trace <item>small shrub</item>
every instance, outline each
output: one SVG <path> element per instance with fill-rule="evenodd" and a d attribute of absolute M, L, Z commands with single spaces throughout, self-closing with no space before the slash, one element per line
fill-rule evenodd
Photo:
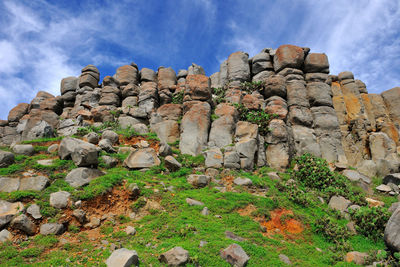
<path fill-rule="evenodd" d="M 253 82 L 245 82 L 241 84 L 241 89 L 246 92 L 251 93 L 255 91 L 261 92 L 264 88 L 265 82 L 261 81 L 255 81 Z"/>
<path fill-rule="evenodd" d="M 36 247 L 31 247 L 33 248 L 28 248 L 24 250 L 20 251 L 20 255 L 23 257 L 28 258 L 37 257 L 41 254 L 42 250 L 40 248 Z"/>
<path fill-rule="evenodd" d="M 174 93 L 172 97 L 172 103 L 175 104 L 183 104 L 184 92 L 184 90 L 180 90 L 182 91 L 176 92 Z"/>
<path fill-rule="evenodd" d="M 137 212 L 143 207 L 145 206 L 147 202 L 146 201 L 144 198 L 141 197 L 135 201 L 131 206 L 132 211 Z"/>
<path fill-rule="evenodd" d="M 78 233 L 80 232 L 80 228 L 76 225 L 70 224 L 68 227 L 68 231 L 72 233 Z"/>
<path fill-rule="evenodd" d="M 186 154 L 179 154 L 177 158 L 177 159 L 182 165 L 182 167 L 188 168 L 197 167 L 203 165 L 204 165 L 205 159 L 203 155 L 193 156 Z"/>
<path fill-rule="evenodd" d="M 215 96 L 214 101 L 216 102 L 217 106 L 218 104 L 226 102 L 225 96 L 225 92 L 224 88 L 213 88 L 213 93 Z"/>
<path fill-rule="evenodd" d="M 275 114 L 269 114 L 262 110 L 250 110 L 242 104 L 234 104 L 239 113 L 240 118 L 238 118 L 242 121 L 247 121 L 251 123 L 257 124 L 258 126 L 259 133 L 264 136 L 269 132 L 269 130 L 268 126 L 271 120 L 277 117 L 277 115 Z"/>
<path fill-rule="evenodd" d="M 360 209 L 351 211 L 351 216 L 355 223 L 357 232 L 375 241 L 379 240 L 383 237 L 385 226 L 390 217 L 390 214 L 385 207 L 361 207 Z"/>
<path fill-rule="evenodd" d="M 350 235 L 345 225 L 341 225 L 333 220 L 332 218 L 328 217 L 321 217 L 316 221 L 315 226 L 316 232 L 322 234 L 328 241 L 336 243 L 345 243 L 345 240 L 349 238 Z"/>

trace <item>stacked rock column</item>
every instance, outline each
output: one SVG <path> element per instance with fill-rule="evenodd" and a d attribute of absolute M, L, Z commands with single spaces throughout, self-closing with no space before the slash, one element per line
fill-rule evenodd
<path fill-rule="evenodd" d="M 313 127 L 317 137 L 317 141 L 320 147 L 321 155 L 324 158 L 329 162 L 333 162 L 338 161 L 343 163 L 347 163 L 341 143 L 341 135 L 338 118 L 333 107 L 331 87 L 326 82 L 328 78 L 329 68 L 329 63 L 326 54 L 312 53 L 306 56 L 304 64 L 305 77 L 307 84 L 307 93 L 311 108 L 311 112 L 313 117 Z"/>

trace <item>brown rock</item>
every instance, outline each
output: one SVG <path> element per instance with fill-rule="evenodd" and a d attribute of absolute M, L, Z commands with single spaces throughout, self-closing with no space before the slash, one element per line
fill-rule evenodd
<path fill-rule="evenodd" d="M 261 101 L 257 98 L 252 95 L 245 95 L 242 100 L 242 104 L 247 108 L 251 110 L 257 110 L 261 108 Z"/>
<path fill-rule="evenodd" d="M 138 70 L 134 67 L 130 65 L 126 65 L 119 67 L 116 72 L 116 78 L 119 82 L 121 86 L 123 86 L 131 83 L 133 84 L 137 84 L 138 82 Z"/>
<path fill-rule="evenodd" d="M 278 96 L 272 96 L 266 100 L 266 103 L 265 112 L 269 114 L 277 114 L 279 119 L 285 119 L 288 113 L 286 101 L 282 98 Z"/>
<path fill-rule="evenodd" d="M 291 45 L 281 45 L 277 50 L 274 57 L 274 68 L 275 72 L 279 72 L 281 70 L 285 68 L 295 68 L 299 69 L 301 68 L 304 61 L 304 52 L 302 48 L 297 46 Z"/>
<path fill-rule="evenodd" d="M 189 75 L 186 77 L 185 90 L 185 96 L 184 101 L 190 101 L 195 100 L 202 101 L 206 101 L 210 99 L 212 94 L 210 86 L 210 82 L 208 77 L 204 75 L 199 74 L 197 75 Z"/>
<path fill-rule="evenodd" d="M 11 122 L 16 122 L 20 120 L 25 114 L 27 114 L 29 108 L 29 104 L 25 103 L 21 103 L 17 105 L 17 106 L 10 110 L 8 117 L 8 121 Z"/>
<path fill-rule="evenodd" d="M 329 73 L 329 66 L 328 57 L 323 53 L 310 53 L 310 55 L 309 53 L 305 59 L 304 66 L 304 68 L 305 72 L 312 73 Z"/>
<path fill-rule="evenodd" d="M 173 120 L 177 121 L 182 115 L 182 106 L 178 104 L 165 104 L 163 105 L 157 109 L 157 113 L 165 120 Z"/>

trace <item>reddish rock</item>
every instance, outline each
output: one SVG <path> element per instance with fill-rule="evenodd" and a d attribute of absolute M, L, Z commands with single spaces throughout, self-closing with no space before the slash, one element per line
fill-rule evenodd
<path fill-rule="evenodd" d="M 292 68 L 301 69 L 302 66 L 304 61 L 304 52 L 302 48 L 297 46 L 291 45 L 281 45 L 277 50 L 274 57 L 274 68 L 275 72 L 279 72 L 281 70 L 285 68 Z"/>
<path fill-rule="evenodd" d="M 159 90 L 170 89 L 174 87 L 177 83 L 176 74 L 174 70 L 170 67 L 166 68 L 164 67 L 160 67 L 158 70 L 158 77 L 157 75 L 158 82 L 158 86 Z"/>
<path fill-rule="evenodd" d="M 285 119 L 288 113 L 287 105 L 286 101 L 282 98 L 278 96 L 274 96 L 269 98 L 268 98 L 266 102 L 265 112 L 269 114 L 277 114 L 279 119 Z"/>
<path fill-rule="evenodd" d="M 14 122 L 18 121 L 26 114 L 27 114 L 29 108 L 29 104 L 25 103 L 20 103 L 9 112 L 8 119 L 9 122 Z"/>
<path fill-rule="evenodd" d="M 40 103 L 40 109 L 45 110 L 49 110 L 53 111 L 57 114 L 59 115 L 62 113 L 63 103 L 63 98 L 60 96 L 57 97 L 47 98 Z"/>
<path fill-rule="evenodd" d="M 242 104 L 247 108 L 251 110 L 256 110 L 260 109 L 261 105 L 261 101 L 257 98 L 252 95 L 245 95 L 242 100 Z"/>
<path fill-rule="evenodd" d="M 210 82 L 208 77 L 204 75 L 199 74 L 197 75 L 188 75 L 186 78 L 186 85 L 185 96 L 184 101 L 191 101 L 193 100 L 206 101 L 210 99 L 212 94 L 210 86 Z"/>
<path fill-rule="evenodd" d="M 228 103 L 222 103 L 218 105 L 215 110 L 215 114 L 220 117 L 225 116 L 231 116 L 235 118 L 238 116 L 238 113 L 235 107 Z"/>
<path fill-rule="evenodd" d="M 91 120 L 92 118 L 93 117 L 91 112 L 87 110 L 81 110 L 79 111 L 78 111 L 77 115 L 80 116 L 78 115 L 83 116 L 81 117 L 85 120 Z"/>
<path fill-rule="evenodd" d="M 129 84 L 129 83 L 136 84 L 138 83 L 138 70 L 134 67 L 130 65 L 125 65 L 120 67 L 119 67 L 116 72 L 116 78 L 120 84 L 121 86 Z"/>
<path fill-rule="evenodd" d="M 304 63 L 304 68 L 305 72 L 320 73 L 329 73 L 329 64 L 327 55 L 323 53 L 311 53 L 307 55 L 307 56 Z"/>
<path fill-rule="evenodd" d="M 157 109 L 157 113 L 164 119 L 169 120 L 178 120 L 182 115 L 182 106 L 178 104 L 165 104 L 163 105 Z"/>

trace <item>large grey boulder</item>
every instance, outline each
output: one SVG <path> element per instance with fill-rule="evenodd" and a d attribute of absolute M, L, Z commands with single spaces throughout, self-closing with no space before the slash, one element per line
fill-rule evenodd
<path fill-rule="evenodd" d="M 384 233 L 384 239 L 386 244 L 392 251 L 399 252 L 400 250 L 400 209 L 396 209 L 391 216 L 389 220 L 386 225 Z"/>
<path fill-rule="evenodd" d="M 307 92 L 311 106 L 333 106 L 331 89 L 329 85 L 325 83 L 321 82 L 310 82 L 312 83 L 307 83 Z"/>
<path fill-rule="evenodd" d="M 24 191 L 28 190 L 37 191 L 41 191 L 45 189 L 50 183 L 49 179 L 47 177 L 41 176 L 35 176 L 31 177 L 23 178 L 20 180 L 20 183 L 19 190 Z"/>
<path fill-rule="evenodd" d="M 24 144 L 26 145 L 18 144 L 20 145 L 16 145 L 12 148 L 14 153 L 20 155 L 25 155 L 30 156 L 34 154 L 34 148 L 33 146 L 29 144 Z"/>
<path fill-rule="evenodd" d="M 63 191 L 58 191 L 60 192 L 55 192 L 50 194 L 50 206 L 60 209 L 66 208 L 68 206 L 69 200 L 71 194 L 69 192 Z"/>
<path fill-rule="evenodd" d="M 184 265 L 188 262 L 189 258 L 189 252 L 181 247 L 175 247 L 160 255 L 159 260 L 161 263 L 165 263 L 169 266 L 180 266 Z"/>
<path fill-rule="evenodd" d="M 211 106 L 206 102 L 194 104 L 190 109 L 184 116 L 181 123 L 181 132 L 179 148 L 180 148 L 182 154 L 187 154 L 195 156 L 200 154 L 203 148 L 207 145 L 209 128 L 210 126 L 210 120 Z"/>
<path fill-rule="evenodd" d="M 248 54 L 243 52 L 236 52 L 231 54 L 228 58 L 227 63 L 227 67 L 228 77 L 229 81 L 237 81 L 241 82 L 248 81 L 250 78 L 250 67 L 248 61 Z"/>
<path fill-rule="evenodd" d="M 15 158 L 13 153 L 0 150 L 0 168 L 4 168 L 7 167 L 15 162 Z"/>
<path fill-rule="evenodd" d="M 101 171 L 97 169 L 85 168 L 86 167 L 81 167 L 79 168 L 74 169 L 65 177 L 65 181 L 71 185 L 71 186 L 76 188 L 79 187 L 89 184 L 89 182 L 97 177 L 104 175 L 105 174 Z"/>
<path fill-rule="evenodd" d="M 156 151 L 152 148 L 146 148 L 142 149 L 138 149 L 131 152 L 124 162 L 124 166 L 129 167 L 127 168 L 134 169 L 149 168 L 151 167 L 160 165 L 161 161 L 160 160 L 157 156 Z"/>
<path fill-rule="evenodd" d="M 32 222 L 30 218 L 24 214 L 22 214 L 12 219 L 12 220 L 10 224 L 12 228 L 19 230 L 27 234 L 28 235 L 34 235 L 36 231 L 36 225 Z"/>
<path fill-rule="evenodd" d="M 228 145 L 232 143 L 232 138 L 234 131 L 235 125 L 235 121 L 233 117 L 231 116 L 223 116 L 219 118 L 212 122 L 212 124 L 209 136 L 209 144 L 221 148 Z"/>
<path fill-rule="evenodd" d="M 67 159 L 71 158 L 77 166 L 82 167 L 94 165 L 98 165 L 98 150 L 96 146 L 87 142 L 74 138 L 67 137 L 62 140 L 59 147 L 59 155 L 61 159 Z"/>
<path fill-rule="evenodd" d="M 246 266 L 246 265 L 250 258 L 239 244 L 233 244 L 226 248 L 227 249 L 222 250 L 220 254 L 223 259 L 233 266 L 241 267 Z"/>
<path fill-rule="evenodd" d="M 304 63 L 304 68 L 305 72 L 312 73 L 329 73 L 329 63 L 327 55 L 323 53 L 309 53 L 306 57 Z"/>
<path fill-rule="evenodd" d="M 99 147 L 104 151 L 110 153 L 115 153 L 116 151 L 113 147 L 112 142 L 108 139 L 102 139 L 98 144 Z"/>
<path fill-rule="evenodd" d="M 109 130 L 107 130 L 102 133 L 102 139 L 106 139 L 110 140 L 113 145 L 117 143 L 118 143 L 119 138 L 118 134 L 113 131 Z"/>
<path fill-rule="evenodd" d="M 167 156 L 166 156 L 164 160 L 165 162 L 165 166 L 168 170 L 172 171 L 176 171 L 180 169 L 182 166 L 175 158 L 169 155 Z"/>
<path fill-rule="evenodd" d="M 18 214 L 24 210 L 24 205 L 20 202 L 18 202 L 12 203 L 4 200 L 0 200 L 0 229 L 1 229 L 7 224 Z"/>
<path fill-rule="evenodd" d="M 18 178 L 0 177 L 0 192 L 6 192 L 8 193 L 13 192 L 18 190 L 20 185 L 20 179 Z"/>
<path fill-rule="evenodd" d="M 58 235 L 62 234 L 65 230 L 65 228 L 63 224 L 55 223 L 45 223 L 47 224 L 42 224 L 40 227 L 40 234 L 45 235 L 49 235 L 53 234 L 54 235 Z"/>
<path fill-rule="evenodd" d="M 357 171 L 353 170 L 344 170 L 342 174 L 347 177 L 350 181 L 355 182 L 361 181 L 360 180 L 369 184 L 371 181 L 372 180 L 368 177 L 362 174 Z"/>
<path fill-rule="evenodd" d="M 115 250 L 106 261 L 106 263 L 107 267 L 122 267 L 137 266 L 139 262 L 138 253 L 134 250 L 129 250 L 125 248 L 122 248 Z"/>

